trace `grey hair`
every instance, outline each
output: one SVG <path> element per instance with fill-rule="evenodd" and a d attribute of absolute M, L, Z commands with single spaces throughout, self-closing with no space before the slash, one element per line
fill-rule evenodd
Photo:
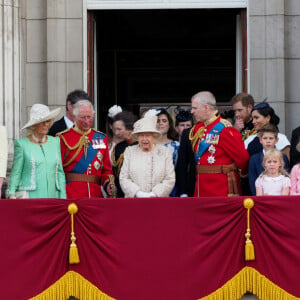
<path fill-rule="evenodd" d="M 92 110 L 93 115 L 95 113 L 93 105 L 89 100 L 80 100 L 74 104 L 73 109 L 73 113 L 75 117 L 78 117 L 79 111 L 80 108 L 83 107 L 90 107 Z"/>
<path fill-rule="evenodd" d="M 207 91 L 202 91 L 192 96 L 192 100 L 196 99 L 198 102 L 198 103 L 203 105 L 205 104 L 209 105 L 211 109 L 216 110 L 217 110 L 216 99 L 214 95 L 211 92 Z"/>

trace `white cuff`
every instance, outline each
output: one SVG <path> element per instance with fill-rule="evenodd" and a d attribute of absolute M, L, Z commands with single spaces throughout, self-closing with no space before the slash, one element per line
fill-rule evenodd
<path fill-rule="evenodd" d="M 144 192 L 140 191 L 139 190 L 136 194 L 136 197 L 141 198 L 148 198 L 149 197 L 149 193 Z"/>

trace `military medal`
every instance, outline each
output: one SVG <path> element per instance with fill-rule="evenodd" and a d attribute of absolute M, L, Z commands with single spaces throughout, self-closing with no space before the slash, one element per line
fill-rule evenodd
<path fill-rule="evenodd" d="M 211 155 L 210 155 L 207 160 L 209 164 L 214 164 L 215 162 L 215 157 Z"/>
<path fill-rule="evenodd" d="M 93 165 L 94 165 L 94 168 L 98 171 L 100 167 L 100 163 L 96 160 Z"/>
<path fill-rule="evenodd" d="M 106 144 L 105 144 L 103 139 L 100 139 L 100 142 L 99 149 L 106 149 Z"/>
<path fill-rule="evenodd" d="M 98 152 L 97 155 L 98 160 L 101 162 L 103 158 L 103 154 L 100 152 Z"/>
<path fill-rule="evenodd" d="M 206 141 L 206 143 L 214 145 L 212 144 L 218 144 L 219 140 L 219 135 L 215 134 L 207 134 Z"/>
<path fill-rule="evenodd" d="M 100 149 L 100 144 L 99 139 L 92 139 L 92 145 L 93 149 Z"/>
<path fill-rule="evenodd" d="M 216 148 L 212 145 L 210 145 L 208 149 L 208 151 L 211 155 L 215 154 L 216 150 Z"/>
<path fill-rule="evenodd" d="M 216 150 L 216 148 L 212 145 L 210 145 L 208 149 L 208 151 L 211 155 L 209 156 L 207 160 L 209 164 L 214 164 L 216 159 L 215 158 L 213 155 L 215 154 Z M 215 136 L 214 134 L 213 136 Z"/>

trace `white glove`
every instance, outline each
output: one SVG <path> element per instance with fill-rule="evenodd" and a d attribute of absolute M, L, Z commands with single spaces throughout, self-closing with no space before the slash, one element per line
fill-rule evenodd
<path fill-rule="evenodd" d="M 150 192 L 149 194 L 148 192 L 148 197 L 157 197 L 155 193 L 154 192 Z"/>
<path fill-rule="evenodd" d="M 151 196 L 149 195 L 150 193 L 139 191 L 136 193 L 136 197 L 141 198 L 147 198 Z"/>
<path fill-rule="evenodd" d="M 180 197 L 188 197 L 188 195 L 186 194 L 181 194 Z"/>

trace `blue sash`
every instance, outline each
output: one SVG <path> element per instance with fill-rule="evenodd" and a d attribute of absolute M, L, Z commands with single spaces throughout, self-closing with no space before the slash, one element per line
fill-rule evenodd
<path fill-rule="evenodd" d="M 87 169 L 88 168 L 90 163 L 93 161 L 99 150 L 98 148 L 95 149 L 94 150 L 92 141 L 91 140 L 87 149 L 86 159 L 84 153 L 79 161 L 70 172 L 73 173 L 84 174 Z M 98 132 L 95 132 L 92 138 L 92 140 L 96 139 L 100 139 L 104 140 L 105 136 L 105 135 Z"/>
<path fill-rule="evenodd" d="M 197 152 L 195 156 L 195 163 L 197 164 L 199 159 L 211 144 L 206 142 L 206 138 L 205 140 L 202 140 L 199 144 Z M 218 136 L 225 126 L 225 125 L 220 122 L 214 126 L 208 134 L 210 134 L 213 130 L 213 133 Z"/>

